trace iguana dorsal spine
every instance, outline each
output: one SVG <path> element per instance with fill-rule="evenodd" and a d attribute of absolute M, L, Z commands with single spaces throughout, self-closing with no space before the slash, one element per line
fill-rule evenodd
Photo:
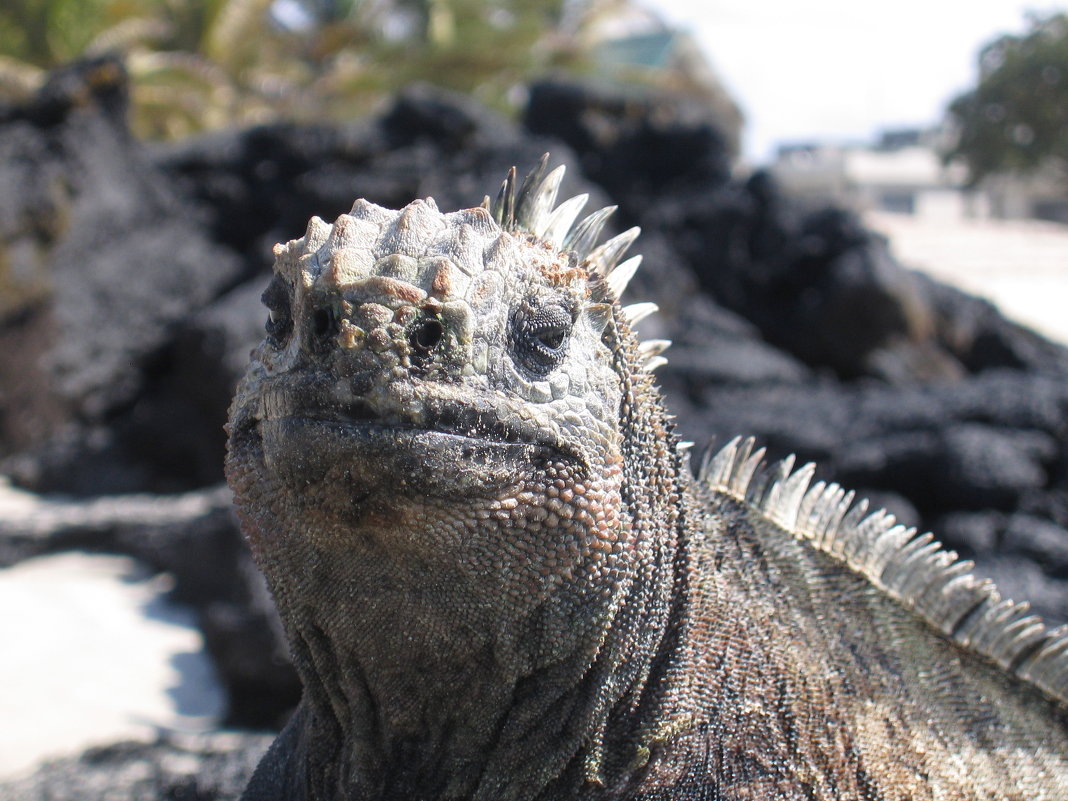
<path fill-rule="evenodd" d="M 971 560 L 960 560 L 955 552 L 943 550 L 932 534 L 898 524 L 894 516 L 883 510 L 869 511 L 869 503 L 835 483 L 812 482 L 816 467 L 812 462 L 794 470 L 793 455 L 765 467 L 763 449 L 754 450 L 755 439 L 737 437 L 706 459 L 697 477 L 715 492 L 721 492 L 751 505 L 755 511 L 782 529 L 835 558 L 901 604 L 918 613 L 934 627 L 964 647 L 989 658 L 1009 672 L 1041 689 L 1052 698 L 1068 704 L 1068 625 L 1050 629 L 1038 616 L 1030 613 L 1028 603 L 1003 599 L 992 581 L 975 577 Z"/>

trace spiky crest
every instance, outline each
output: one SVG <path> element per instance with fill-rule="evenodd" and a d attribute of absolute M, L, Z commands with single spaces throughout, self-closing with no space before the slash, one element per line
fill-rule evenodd
<path fill-rule="evenodd" d="M 1029 613 L 1029 604 L 1003 599 L 992 582 L 972 575 L 973 563 L 943 549 L 930 532 L 917 536 L 916 529 L 897 524 L 895 518 L 884 510 L 868 513 L 868 503 L 835 484 L 821 481 L 811 484 L 816 466 L 810 463 L 794 471 L 792 456 L 767 467 L 763 462 L 764 449 L 753 451 L 754 439 L 735 438 L 715 454 L 706 456 L 698 476 L 713 492 L 722 492 L 750 505 L 764 518 L 832 556 L 869 580 L 873 585 L 925 618 L 930 624 L 962 646 L 993 660 L 1008 672 L 1031 683 L 1061 703 L 1068 703 L 1068 625 L 1051 629 L 1037 616 Z"/>
<path fill-rule="evenodd" d="M 634 325 L 649 316 L 655 313 L 659 310 L 657 304 L 650 302 L 641 302 L 632 304 L 623 307 L 622 311 L 630 324 Z"/>
<path fill-rule="evenodd" d="M 565 170 L 563 164 L 546 173 L 550 157 L 547 152 L 519 185 L 514 166 L 509 171 L 494 202 L 485 197 L 482 205 L 505 231 L 526 233 L 554 248 L 573 252 L 591 273 L 599 273 L 616 299 L 620 298 L 641 263 L 641 255 L 620 262 L 621 258 L 640 234 L 639 227 L 633 227 L 599 245 L 597 241 L 607 222 L 617 207 L 609 206 L 589 214 L 576 224 L 575 220 L 589 198 L 584 194 L 573 197 L 554 207 Z M 642 343 L 639 351 L 641 368 L 649 373 L 668 362 L 661 354 L 671 342 L 667 340 L 651 340 Z M 657 310 L 655 304 L 642 303 L 622 308 L 623 316 L 633 325 Z"/>

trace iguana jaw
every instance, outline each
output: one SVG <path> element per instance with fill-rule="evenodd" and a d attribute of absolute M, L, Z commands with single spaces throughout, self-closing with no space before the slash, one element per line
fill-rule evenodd
<path fill-rule="evenodd" d="M 588 459 L 581 444 L 568 443 L 521 404 L 480 396 L 457 398 L 454 388 L 431 385 L 427 382 L 396 382 L 357 398 L 348 393 L 313 391 L 308 384 L 285 381 L 277 390 L 266 391 L 255 430 L 262 441 L 264 464 L 298 492 L 312 481 L 345 480 L 360 497 L 376 492 L 395 501 L 408 494 L 417 502 L 426 497 L 455 498 L 477 493 L 498 495 L 547 464 L 569 465 L 578 480 L 587 473 Z"/>
<path fill-rule="evenodd" d="M 463 497 L 501 495 L 520 483 L 523 475 L 537 471 L 537 465 L 554 461 L 554 451 L 543 446 L 498 441 L 432 430 L 306 417 L 293 417 L 262 421 L 259 426 L 265 464 L 294 494 L 306 489 L 310 483 L 334 483 L 348 488 L 344 506 L 335 511 L 351 525 L 370 523 L 404 509 L 418 509 L 432 499 L 460 503 Z"/>
<path fill-rule="evenodd" d="M 346 427 L 356 444 L 363 439 L 371 440 L 390 432 L 421 432 L 454 439 L 462 447 L 464 441 L 479 442 L 487 446 L 523 445 L 556 452 L 560 457 L 585 464 L 588 460 L 580 442 L 569 442 L 557 427 L 546 424 L 546 418 L 528 405 L 498 393 L 477 393 L 467 389 L 459 391 L 452 386 L 423 381 L 399 381 L 375 388 L 360 396 L 346 389 L 322 388 L 286 381 L 276 389 L 266 390 L 258 417 L 265 422 L 299 420 Z"/>

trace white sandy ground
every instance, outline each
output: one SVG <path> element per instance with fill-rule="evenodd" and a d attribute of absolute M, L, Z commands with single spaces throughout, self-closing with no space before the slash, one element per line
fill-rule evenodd
<path fill-rule="evenodd" d="M 43 757 L 78 753 L 86 747 L 127 738 L 151 739 L 157 727 L 187 730 L 210 728 L 223 712 L 225 701 L 190 613 L 163 601 L 168 578 L 147 579 L 130 558 L 67 553 L 30 560 L 0 572 L 0 779 L 25 772 Z M 903 215 L 871 214 L 864 221 L 890 237 L 892 251 L 908 266 L 924 269 L 943 280 L 995 301 L 1008 316 L 1068 344 L 1068 227 L 1042 223 L 925 223 Z M 0 476 L 0 519 L 22 519 L 34 512 L 35 496 L 10 489 Z"/>
<path fill-rule="evenodd" d="M 26 773 L 43 758 L 77 753 L 89 746 L 124 739 L 153 740 L 158 728 L 196 732 L 214 727 L 224 710 L 226 701 L 190 612 L 162 599 L 170 583 L 167 576 L 148 578 L 132 559 L 116 556 L 67 553 L 31 559 L 0 572 L 0 780 Z"/>
<path fill-rule="evenodd" d="M 888 236 L 893 254 L 904 264 L 995 303 L 1005 316 L 1059 342 L 1068 344 L 1068 226 L 1040 221 L 977 221 L 939 222 L 919 220 L 911 216 L 885 213 L 870 213 L 863 218 L 868 226 Z"/>

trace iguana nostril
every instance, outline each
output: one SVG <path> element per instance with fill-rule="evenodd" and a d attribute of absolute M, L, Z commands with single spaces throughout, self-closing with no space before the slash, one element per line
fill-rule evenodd
<path fill-rule="evenodd" d="M 336 317 L 332 310 L 328 308 L 321 308 L 314 312 L 312 320 L 312 331 L 314 336 L 319 339 L 334 335 L 338 332 L 338 325 Z"/>
<path fill-rule="evenodd" d="M 425 318 L 413 328 L 409 336 L 409 341 L 415 350 L 426 353 L 434 349 L 441 340 L 444 334 L 444 327 L 439 320 L 432 318 Z"/>

